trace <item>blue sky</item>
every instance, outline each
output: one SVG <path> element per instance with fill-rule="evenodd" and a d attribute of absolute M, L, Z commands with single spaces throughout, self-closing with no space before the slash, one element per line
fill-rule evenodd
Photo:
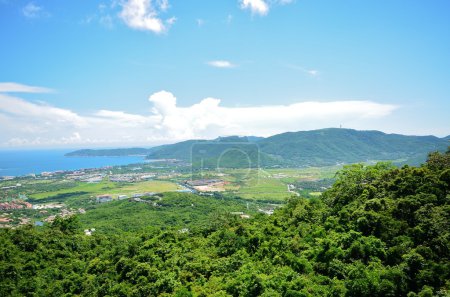
<path fill-rule="evenodd" d="M 306 130 L 341 125 L 348 128 L 381 130 L 389 133 L 450 135 L 450 1 L 413 1 L 237 0 L 217 1 L 183 0 L 64 1 L 40 1 L 0 0 L 0 147 L 106 146 L 149 145 L 191 138 L 207 138 L 233 134 L 248 134 L 265 136 L 286 131 Z"/>

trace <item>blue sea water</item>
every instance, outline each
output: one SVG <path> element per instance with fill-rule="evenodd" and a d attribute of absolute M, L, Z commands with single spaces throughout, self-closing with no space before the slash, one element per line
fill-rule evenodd
<path fill-rule="evenodd" d="M 135 156 L 117 157 L 65 157 L 64 155 L 73 150 L 28 150 L 4 151 L 0 150 L 0 176 L 20 176 L 33 173 L 37 174 L 43 172 L 48 172 L 62 170 L 74 170 L 92 168 L 98 168 L 108 166 L 125 165 L 144 162 L 144 158 Z"/>

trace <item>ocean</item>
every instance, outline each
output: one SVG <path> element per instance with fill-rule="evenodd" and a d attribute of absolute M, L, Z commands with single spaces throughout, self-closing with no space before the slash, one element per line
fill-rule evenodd
<path fill-rule="evenodd" d="M 144 157 L 131 156 L 121 157 L 66 157 L 63 155 L 74 150 L 16 150 L 14 151 L 0 150 L 0 176 L 20 176 L 35 173 L 48 172 L 62 170 L 74 170 L 92 168 L 96 168 L 108 166 L 125 165 L 144 162 Z"/>

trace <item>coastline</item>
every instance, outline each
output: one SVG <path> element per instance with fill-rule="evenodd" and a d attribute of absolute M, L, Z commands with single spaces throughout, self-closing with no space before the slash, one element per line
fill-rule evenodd
<path fill-rule="evenodd" d="M 63 155 L 70 150 L 25 150 L 23 151 L 0 151 L 0 177 L 6 176 L 20 177 L 35 174 L 40 174 L 43 172 L 51 172 L 72 171 L 84 169 L 94 169 L 106 167 L 145 163 L 145 156 L 122 156 L 110 157 L 106 156 L 102 157 L 67 157 Z"/>

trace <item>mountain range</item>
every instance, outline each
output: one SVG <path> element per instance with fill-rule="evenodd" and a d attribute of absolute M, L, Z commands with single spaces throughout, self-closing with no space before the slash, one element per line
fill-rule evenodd
<path fill-rule="evenodd" d="M 97 150 L 79 150 L 70 153 L 66 156 L 109 156 L 146 155 L 146 159 L 175 159 L 190 162 L 194 165 L 206 168 L 215 167 L 279 167 L 322 166 L 360 162 L 390 160 L 400 164 L 418 165 L 425 160 L 429 152 L 436 151 L 445 151 L 450 144 L 450 136 L 442 138 L 434 136 L 409 136 L 397 134 L 388 134 L 378 131 L 360 131 L 351 129 L 333 128 L 325 129 L 282 133 L 265 138 L 252 136 L 244 137 L 233 136 L 229 137 L 222 137 L 212 140 L 191 140 L 149 148 L 140 148 Z"/>

